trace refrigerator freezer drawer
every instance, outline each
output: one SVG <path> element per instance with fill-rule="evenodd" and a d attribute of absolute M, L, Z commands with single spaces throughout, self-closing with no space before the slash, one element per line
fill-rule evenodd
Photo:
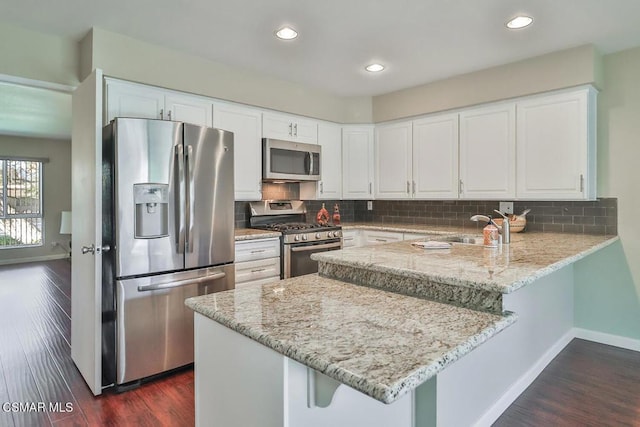
<path fill-rule="evenodd" d="M 193 362 L 193 312 L 184 305 L 184 300 L 190 297 L 234 288 L 234 264 L 218 267 L 214 267 L 171 274 L 116 281 L 117 315 L 117 357 L 116 362 L 117 384 L 123 384 L 189 364 Z"/>

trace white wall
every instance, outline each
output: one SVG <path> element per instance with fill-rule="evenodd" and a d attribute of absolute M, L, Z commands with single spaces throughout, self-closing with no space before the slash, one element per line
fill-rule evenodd
<path fill-rule="evenodd" d="M 592 45 L 586 45 L 466 74 L 374 97 L 373 102 L 373 121 L 379 122 L 462 107 L 585 84 L 594 84 L 599 87 L 602 81 L 601 70 L 601 58 Z"/>
<path fill-rule="evenodd" d="M 73 40 L 32 31 L 0 22 L 0 73 L 9 75 L 55 83 L 74 86 L 78 84 L 78 44 Z"/>
<path fill-rule="evenodd" d="M 38 247 L 14 249 L 0 249 L 0 263 L 34 258 L 54 256 L 63 256 L 67 253 L 61 248 L 53 248 L 50 243 L 54 241 L 68 243 L 71 236 L 59 234 L 61 212 L 71 210 L 71 143 L 67 140 L 24 138 L 11 136 L 0 136 L 0 155 L 37 157 L 42 158 L 49 158 L 49 162 L 43 165 L 43 202 L 44 224 L 44 239 L 43 246 Z"/>

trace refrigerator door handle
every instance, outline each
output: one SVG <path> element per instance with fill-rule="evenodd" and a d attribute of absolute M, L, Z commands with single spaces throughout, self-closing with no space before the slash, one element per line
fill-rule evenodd
<path fill-rule="evenodd" d="M 223 272 L 219 272 L 221 273 L 217 273 L 199 278 L 176 281 L 172 281 L 164 283 L 151 284 L 151 285 L 138 286 L 138 291 L 141 292 L 157 290 L 163 290 L 185 286 L 193 285 L 197 285 L 207 281 L 215 280 L 224 278 L 227 275 Z"/>
<path fill-rule="evenodd" d="M 177 221 L 176 248 L 176 253 L 184 253 L 185 241 L 185 210 L 184 212 L 185 201 L 184 186 L 185 188 L 184 175 L 184 161 L 183 146 L 181 144 L 174 146 L 174 154 L 177 167 L 176 179 L 177 183 L 175 191 L 176 191 L 176 198 L 175 209 Z"/>
<path fill-rule="evenodd" d="M 187 197 L 186 203 L 187 209 L 186 221 L 187 227 L 187 237 L 186 252 L 193 253 L 194 237 L 193 229 L 195 213 L 195 197 L 194 174 L 194 170 L 193 147 L 189 144 L 186 148 L 186 161 L 187 191 L 186 189 Z"/>

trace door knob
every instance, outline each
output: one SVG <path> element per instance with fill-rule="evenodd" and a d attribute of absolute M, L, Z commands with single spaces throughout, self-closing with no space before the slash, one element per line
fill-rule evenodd
<path fill-rule="evenodd" d="M 95 246 L 96 245 L 92 244 L 89 246 L 83 246 L 82 249 L 82 254 L 86 254 L 89 253 L 94 254 L 95 252 Z"/>

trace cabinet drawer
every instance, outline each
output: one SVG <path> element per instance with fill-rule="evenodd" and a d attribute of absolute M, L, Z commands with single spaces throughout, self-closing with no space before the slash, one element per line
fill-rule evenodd
<path fill-rule="evenodd" d="M 257 280 L 253 280 L 248 282 L 236 283 L 236 288 L 240 288 L 248 286 L 252 286 L 261 285 L 272 283 L 281 280 L 280 277 L 268 277 L 270 278 L 266 278 Z"/>
<path fill-rule="evenodd" d="M 343 229 L 343 248 L 361 246 L 360 243 L 360 234 L 358 230 L 354 230 L 344 231 Z"/>
<path fill-rule="evenodd" d="M 401 233 L 390 232 L 376 231 L 365 230 L 364 235 L 365 244 L 368 245 L 388 243 L 402 241 L 403 239 L 403 234 Z"/>
<path fill-rule="evenodd" d="M 280 278 L 280 257 L 276 258 L 270 258 L 261 260 L 236 263 L 235 266 L 235 276 L 236 284 L 272 277 Z"/>
<path fill-rule="evenodd" d="M 242 241 L 236 242 L 235 249 L 235 262 L 237 263 L 277 257 L 280 257 L 280 238 L 270 238 L 268 239 L 261 239 Z"/>
<path fill-rule="evenodd" d="M 432 236 L 430 235 L 425 234 L 409 233 L 403 233 L 403 240 L 409 240 L 426 239 Z"/>

